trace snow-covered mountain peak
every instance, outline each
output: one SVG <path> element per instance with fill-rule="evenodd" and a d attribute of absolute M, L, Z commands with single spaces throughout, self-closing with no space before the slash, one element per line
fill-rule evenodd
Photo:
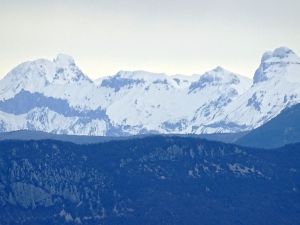
<path fill-rule="evenodd" d="M 197 81 L 193 82 L 190 86 L 190 92 L 191 92 L 197 89 L 201 89 L 208 86 L 218 86 L 235 85 L 242 84 L 238 86 L 248 88 L 250 84 L 250 79 L 249 79 L 238 74 L 233 73 L 219 66 L 209 71 L 200 76 L 200 77 Z"/>
<path fill-rule="evenodd" d="M 46 91 L 50 93 L 56 93 L 58 86 L 65 86 L 61 89 L 66 91 L 66 87 L 69 86 L 69 89 L 76 89 L 76 87 L 81 86 L 88 84 L 94 84 L 76 65 L 72 57 L 62 54 L 60 54 L 52 61 L 45 59 L 39 59 L 32 61 L 28 61 L 20 64 L 14 68 L 4 77 L 0 83 L 0 99 L 6 99 L 10 98 L 14 96 L 22 90 L 25 90 L 31 92 L 45 93 Z"/>
<path fill-rule="evenodd" d="M 139 70 L 135 71 L 119 71 L 116 75 L 103 78 L 95 81 L 96 85 L 97 83 L 99 87 L 105 87 L 115 89 L 113 90 L 118 91 L 123 88 L 127 89 L 136 86 L 140 87 L 145 86 L 144 88 L 149 89 L 149 85 L 160 85 L 171 86 L 176 88 L 179 87 L 185 87 L 187 82 L 189 86 L 189 76 L 178 76 L 180 75 L 169 76 L 163 73 L 156 73 Z"/>
<path fill-rule="evenodd" d="M 91 83 L 93 82 L 85 75 L 83 73 L 76 65 L 75 61 L 74 61 L 73 57 L 70 56 L 65 54 L 59 53 L 57 56 L 53 61 L 54 66 L 55 68 L 55 72 L 50 74 L 49 78 L 49 82 L 59 84 L 70 83 L 83 82 L 85 81 Z"/>
<path fill-rule="evenodd" d="M 229 71 L 220 66 L 217 67 L 203 74 L 200 78 L 208 78 L 209 76 L 209 80 L 225 84 L 234 84 L 240 82 L 241 79 L 249 79 L 243 76 Z"/>
<path fill-rule="evenodd" d="M 227 70 L 220 66 L 218 66 L 216 67 L 210 71 L 218 72 L 222 72 L 227 71 Z"/>
<path fill-rule="evenodd" d="M 15 80 L 23 83 L 30 82 L 34 83 L 39 81 L 39 82 L 43 81 L 43 83 L 48 84 L 57 83 L 61 84 L 75 82 L 82 80 L 86 80 L 90 81 L 90 79 L 85 75 L 82 72 L 76 65 L 74 59 L 70 56 L 64 54 L 60 54 L 52 61 L 45 59 L 39 59 L 32 61 L 28 61 L 20 64 L 10 71 L 4 79 L 8 80 Z"/>
<path fill-rule="evenodd" d="M 279 47 L 281 48 L 277 48 L 273 51 L 268 51 L 264 53 L 261 59 L 261 63 L 259 67 L 256 71 L 254 76 L 253 81 L 254 84 L 269 80 L 276 78 L 279 79 L 285 78 L 289 79 L 285 76 L 291 76 L 290 70 L 294 71 L 295 69 L 299 71 L 300 73 L 300 59 L 291 49 L 284 47 Z M 299 76 L 299 82 L 300 80 L 300 74 Z M 293 79 L 295 78 L 293 74 Z"/>
<path fill-rule="evenodd" d="M 61 67 L 67 67 L 71 65 L 75 65 L 75 63 L 74 58 L 66 54 L 61 53 L 59 54 L 58 54 L 56 58 L 53 60 L 56 64 L 57 65 Z"/>
<path fill-rule="evenodd" d="M 163 79 L 167 77 L 167 75 L 163 73 L 155 73 L 141 70 L 138 70 L 134 71 L 120 71 L 115 75 L 123 78 L 138 80 L 150 81 L 152 80 L 159 79 L 163 78 Z"/>
<path fill-rule="evenodd" d="M 299 62 L 299 58 L 291 49 L 284 47 L 281 47 L 277 48 L 273 51 L 268 51 L 263 54 L 261 61 L 261 63 L 285 63 L 283 62 L 294 63 Z"/>
<path fill-rule="evenodd" d="M 278 47 L 280 48 L 276 48 L 273 52 L 273 56 L 275 57 L 284 58 L 291 56 L 289 55 L 295 55 L 295 53 L 290 49 L 286 47 Z"/>

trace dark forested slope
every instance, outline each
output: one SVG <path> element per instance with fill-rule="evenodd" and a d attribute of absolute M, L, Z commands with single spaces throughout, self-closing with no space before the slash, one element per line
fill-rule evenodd
<path fill-rule="evenodd" d="M 300 145 L 290 145 L 282 149 L 264 150 L 245 148 L 232 145 L 186 137 L 173 137 L 154 136 L 143 138 L 108 142 L 91 145 L 77 145 L 70 143 L 50 140 L 30 141 L 0 141 L 0 224 L 157 224 L 201 224 L 214 225 L 254 224 L 258 225 L 291 224 L 300 224 Z"/>

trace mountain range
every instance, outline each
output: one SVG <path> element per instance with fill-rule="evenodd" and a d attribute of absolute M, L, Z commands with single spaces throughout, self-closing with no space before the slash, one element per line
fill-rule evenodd
<path fill-rule="evenodd" d="M 93 81 L 78 68 L 72 57 L 60 53 L 53 61 L 42 59 L 22 63 L 9 72 L 0 82 L 0 132 L 23 130 L 40 131 L 58 134 L 104 136 L 121 136 L 147 134 L 198 134 L 247 132 L 261 126 L 275 117 L 283 110 L 300 102 L 300 58 L 290 49 L 282 47 L 264 53 L 252 80 L 238 74 L 233 73 L 221 67 L 216 68 L 203 74 L 197 74 L 190 76 L 176 75 L 172 76 L 142 71 L 120 71 L 116 75 L 104 77 Z"/>
<path fill-rule="evenodd" d="M 234 133 L 224 133 L 202 134 L 168 134 L 160 135 L 164 137 L 173 137 L 205 139 L 208 140 L 226 143 L 234 143 L 238 145 L 265 149 L 270 148 L 268 149 L 283 147 L 286 145 L 300 142 L 300 104 L 296 104 L 281 111 L 280 114 L 270 120 L 261 126 L 250 131 Z M 69 142 L 77 144 L 90 144 L 101 143 L 110 141 L 114 141 L 138 139 L 153 136 L 153 134 L 149 134 L 128 136 L 100 136 L 78 135 L 71 135 L 55 134 L 38 131 L 18 130 L 20 131 L 4 132 L 0 133 L 0 141 L 5 140 L 21 140 L 25 141 L 32 140 L 53 140 Z"/>
<path fill-rule="evenodd" d="M 300 223 L 300 163 L 300 58 L 290 49 L 282 47 L 264 54 L 252 80 L 219 67 L 205 73 L 190 76 L 158 74 L 142 71 L 121 71 L 114 75 L 92 80 L 80 70 L 72 57 L 60 53 L 53 61 L 43 59 L 22 63 L 7 74 L 0 82 L 0 225 L 17 224 L 104 224 L 191 224 L 216 225 L 279 224 L 292 225 Z"/>

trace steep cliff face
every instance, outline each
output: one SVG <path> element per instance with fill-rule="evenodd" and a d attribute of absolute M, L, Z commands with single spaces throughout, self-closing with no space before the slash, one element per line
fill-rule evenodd
<path fill-rule="evenodd" d="M 257 150 L 192 138 L 164 137 L 158 136 L 120 141 L 114 141 L 92 145 L 79 145 L 55 141 L 1 141 L 0 162 L 0 224 L 145 224 L 177 224 L 241 224 L 296 224 L 300 220 L 299 213 L 300 161 L 299 144 L 275 150 Z"/>

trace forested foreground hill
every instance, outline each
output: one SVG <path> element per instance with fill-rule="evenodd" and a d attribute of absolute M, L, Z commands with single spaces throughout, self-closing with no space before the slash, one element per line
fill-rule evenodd
<path fill-rule="evenodd" d="M 153 136 L 144 138 L 114 141 L 90 145 L 78 145 L 70 143 L 50 140 L 28 141 L 0 141 L 0 224 L 114 224 L 199 224 L 216 225 L 253 224 L 260 225 L 289 224 L 294 225 L 300 223 L 300 144 L 289 145 L 282 149 L 268 150 L 253 149 L 188 137 L 174 137 Z"/>

